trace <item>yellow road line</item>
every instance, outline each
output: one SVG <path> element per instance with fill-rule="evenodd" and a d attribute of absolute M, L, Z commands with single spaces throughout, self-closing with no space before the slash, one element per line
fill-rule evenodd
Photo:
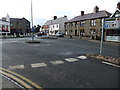
<path fill-rule="evenodd" d="M 35 87 L 39 89 L 44 90 L 44 89 L 30 80 L 16 73 L 12 71 L 6 70 L 8 69 L 0 68 L 0 70 L 2 70 L 10 73 L 13 74 L 22 79 L 25 80 Z"/>
<path fill-rule="evenodd" d="M 0 72 L 0 73 L 5 75 L 15 80 L 26 87 L 27 88 L 33 88 L 31 86 L 21 80 L 14 76 L 5 72 L 1 71 Z"/>

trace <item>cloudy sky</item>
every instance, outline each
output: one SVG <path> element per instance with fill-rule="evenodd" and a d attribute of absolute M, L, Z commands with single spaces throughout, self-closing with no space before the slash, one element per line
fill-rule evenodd
<path fill-rule="evenodd" d="M 85 11 L 85 13 L 89 13 L 93 12 L 93 8 L 97 5 L 98 6 L 100 10 L 105 10 L 111 13 L 113 13 L 115 11 L 116 7 L 116 5 L 120 0 L 32 0 L 33 4 L 33 8 L 34 24 L 36 25 L 38 24 L 43 25 L 47 20 L 51 20 L 55 15 L 59 17 L 61 17 L 65 15 L 67 15 L 69 20 L 70 19 L 73 18 L 75 16 L 76 16 L 80 15 L 80 11 Z M 20 18 L 24 17 L 30 21 L 31 21 L 31 0 L 0 0 L 0 18 L 6 16 L 8 12 L 8 14 L 9 14 L 11 18 Z"/>

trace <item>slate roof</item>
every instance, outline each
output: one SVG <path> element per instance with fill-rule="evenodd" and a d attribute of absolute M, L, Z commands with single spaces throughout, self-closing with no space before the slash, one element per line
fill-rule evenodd
<path fill-rule="evenodd" d="M 54 25 L 52 24 L 58 24 L 59 22 L 59 24 L 64 22 L 65 20 L 65 22 L 69 20 L 68 19 L 67 17 L 62 17 L 58 18 L 54 20 L 49 20 L 43 25 L 52 25 L 50 24 Z M 52 21 L 52 22 L 51 23 L 51 21 Z"/>
<path fill-rule="evenodd" d="M 96 19 L 99 18 L 108 17 L 112 14 L 104 10 L 102 11 L 98 11 L 100 12 L 94 13 L 85 14 L 82 16 L 77 16 L 72 19 L 71 18 L 68 22 L 80 21 L 81 19 L 81 21 L 84 20 Z"/>
<path fill-rule="evenodd" d="M 16 22 L 20 20 L 24 19 L 29 22 L 26 18 L 10 18 L 11 23 L 12 22 Z"/>

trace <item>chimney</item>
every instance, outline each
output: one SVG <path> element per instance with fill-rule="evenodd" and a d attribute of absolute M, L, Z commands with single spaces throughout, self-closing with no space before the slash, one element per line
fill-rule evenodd
<path fill-rule="evenodd" d="M 55 16 L 54 15 L 53 20 L 56 20 L 57 18 L 57 16 Z"/>
<path fill-rule="evenodd" d="M 84 14 L 84 11 L 81 11 L 81 16 L 85 15 Z"/>
<path fill-rule="evenodd" d="M 97 6 L 95 6 L 94 11 L 94 13 L 97 13 L 99 11 L 99 7 Z"/>
<path fill-rule="evenodd" d="M 67 17 L 65 14 L 64 17 Z"/>
<path fill-rule="evenodd" d="M 118 2 L 117 7 L 120 11 L 120 2 Z"/>

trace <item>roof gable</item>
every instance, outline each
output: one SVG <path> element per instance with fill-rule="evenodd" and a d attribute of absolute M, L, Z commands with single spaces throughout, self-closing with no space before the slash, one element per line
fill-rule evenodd
<path fill-rule="evenodd" d="M 116 16 L 114 15 L 118 12 L 120 12 L 120 10 L 118 8 L 111 16 L 111 18 Z"/>

